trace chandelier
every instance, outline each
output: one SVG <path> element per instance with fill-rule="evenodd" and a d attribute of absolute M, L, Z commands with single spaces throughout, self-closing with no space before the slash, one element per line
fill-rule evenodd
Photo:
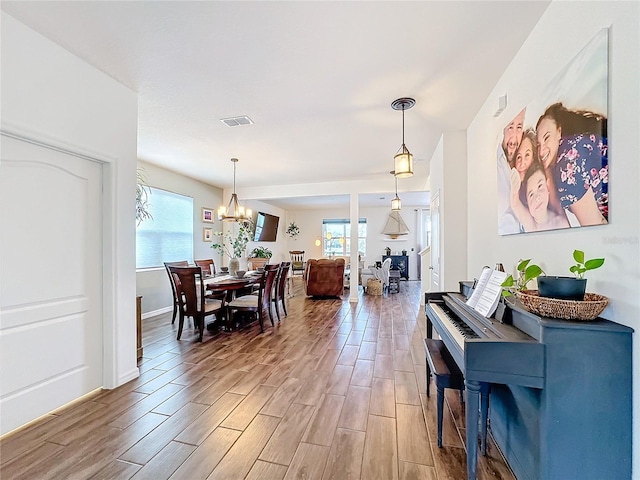
<path fill-rule="evenodd" d="M 236 158 L 232 158 L 231 161 L 234 165 L 233 188 L 233 192 L 227 208 L 224 204 L 218 208 L 218 219 L 227 222 L 247 222 L 251 220 L 252 216 L 252 209 L 246 209 L 239 204 L 238 198 L 236 192 L 236 164 L 239 160 Z"/>
<path fill-rule="evenodd" d="M 406 178 L 413 175 L 413 157 L 407 148 L 404 142 L 404 111 L 413 107 L 416 102 L 413 98 L 404 97 L 393 101 L 391 105 L 394 110 L 402 110 L 402 145 L 398 152 L 394 157 L 394 175 L 399 178 Z"/>
<path fill-rule="evenodd" d="M 395 181 L 395 197 L 391 202 L 391 209 L 394 211 L 400 211 L 401 209 L 401 200 L 398 196 L 397 189 L 397 176 L 395 175 L 395 171 L 391 171 L 390 173 L 394 175 Z"/>

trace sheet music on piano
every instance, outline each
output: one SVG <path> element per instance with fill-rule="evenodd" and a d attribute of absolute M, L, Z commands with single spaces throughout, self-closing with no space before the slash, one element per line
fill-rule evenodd
<path fill-rule="evenodd" d="M 495 270 L 485 267 L 482 271 L 475 288 L 466 303 L 472 308 L 480 314 L 486 317 L 491 317 L 495 311 L 501 296 L 502 290 L 501 284 L 503 283 L 507 276 L 506 272 Z"/>

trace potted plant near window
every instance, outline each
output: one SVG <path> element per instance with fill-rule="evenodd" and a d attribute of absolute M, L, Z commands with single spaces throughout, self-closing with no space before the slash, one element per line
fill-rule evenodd
<path fill-rule="evenodd" d="M 229 262 L 229 274 L 234 275 L 240 268 L 240 264 L 239 259 L 244 255 L 248 243 L 251 238 L 251 225 L 249 221 L 245 223 L 241 223 L 237 233 L 235 235 L 230 231 L 224 232 L 214 232 L 214 235 L 220 237 L 219 241 L 211 245 L 212 248 L 222 255 L 228 255 L 230 259 Z"/>
<path fill-rule="evenodd" d="M 250 264 L 250 269 L 255 270 L 259 268 L 263 268 L 266 263 L 268 263 L 273 254 L 271 250 L 265 247 L 259 246 L 253 249 L 249 254 L 248 259 L 248 264 Z"/>
<path fill-rule="evenodd" d="M 150 188 L 146 183 L 143 171 L 139 168 L 137 171 L 136 196 L 136 225 L 139 226 L 141 222 L 147 219 L 152 219 L 152 215 L 149 211 L 148 196 L 150 193 Z"/>

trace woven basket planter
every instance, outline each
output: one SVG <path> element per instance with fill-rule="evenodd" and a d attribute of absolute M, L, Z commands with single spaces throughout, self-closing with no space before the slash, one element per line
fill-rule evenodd
<path fill-rule="evenodd" d="M 370 278 L 367 282 L 367 294 L 372 295 L 378 296 L 382 295 L 382 281 L 377 279 Z"/>
<path fill-rule="evenodd" d="M 560 319 L 589 321 L 595 320 L 606 307 L 608 303 L 608 298 L 604 296 L 592 293 L 585 293 L 584 301 L 564 300 L 552 298 L 540 297 L 537 290 L 526 290 L 515 294 L 527 311 L 543 316 Z"/>

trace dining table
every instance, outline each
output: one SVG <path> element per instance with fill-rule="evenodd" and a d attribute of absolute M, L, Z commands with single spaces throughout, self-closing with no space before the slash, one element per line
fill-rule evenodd
<path fill-rule="evenodd" d="M 204 278 L 205 289 L 209 291 L 218 292 L 222 291 L 235 292 L 240 289 L 252 286 L 260 282 L 262 275 L 260 272 L 248 272 L 241 278 L 226 274 L 207 277 Z"/>
<path fill-rule="evenodd" d="M 226 274 L 205 277 L 204 280 L 205 290 L 212 293 L 221 292 L 227 293 L 227 303 L 235 298 L 236 293 L 240 290 L 247 288 L 251 288 L 252 286 L 260 283 L 263 275 L 262 272 L 253 271 L 249 271 L 241 278 L 232 275 Z M 208 329 L 214 323 L 206 325 Z"/>

